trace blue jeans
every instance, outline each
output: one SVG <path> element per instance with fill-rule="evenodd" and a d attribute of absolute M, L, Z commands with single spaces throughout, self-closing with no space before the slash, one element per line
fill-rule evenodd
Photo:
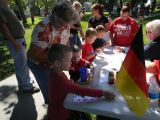
<path fill-rule="evenodd" d="M 76 45 L 81 48 L 82 44 L 80 39 L 78 35 L 79 34 L 72 34 L 71 32 L 72 36 L 70 41 L 70 45 L 72 48 L 75 44 Z"/>
<path fill-rule="evenodd" d="M 33 87 L 32 83 L 33 84 L 33 82 L 31 82 L 31 80 L 29 76 L 29 69 L 27 65 L 27 60 L 26 47 L 26 43 L 24 38 L 20 38 L 22 39 L 16 39 L 16 40 L 21 46 L 21 50 L 20 50 L 17 52 L 13 46 L 12 43 L 10 43 L 7 39 L 7 46 L 14 61 L 15 72 L 18 83 L 18 86 L 23 89 L 27 90 L 32 88 Z"/>
<path fill-rule="evenodd" d="M 30 69 L 34 75 L 36 80 L 37 80 L 37 82 L 40 88 L 44 99 L 46 104 L 48 104 L 48 82 L 49 72 L 49 68 L 41 66 L 42 65 L 38 65 L 34 63 L 30 60 L 29 61 L 29 58 L 27 62 Z"/>

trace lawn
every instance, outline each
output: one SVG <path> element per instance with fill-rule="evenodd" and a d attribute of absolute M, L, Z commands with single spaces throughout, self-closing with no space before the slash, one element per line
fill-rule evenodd
<path fill-rule="evenodd" d="M 13 60 L 12 60 L 7 48 L 6 49 L 5 43 L 2 39 L 1 35 L 0 37 L 0 42 L 1 40 L 0 45 L 0 81 L 13 74 L 14 73 Z M 32 25 L 31 20 L 30 18 L 27 19 L 28 23 L 24 25 L 25 27 L 25 37 L 27 44 L 27 49 L 29 48 L 31 39 L 31 35 L 34 27 L 39 21 L 43 19 L 42 17 L 35 17 L 35 23 L 36 24 Z M 90 16 L 90 13 L 87 13 L 85 17 L 85 19 L 84 17 L 81 23 L 83 30 L 85 33 L 87 26 L 87 21 Z M 147 19 L 144 20 L 144 22 L 143 26 L 148 22 L 154 19 L 156 19 L 160 18 L 160 16 L 156 17 L 154 17 Z M 147 40 L 145 32 L 145 28 L 143 27 L 144 42 L 145 44 L 148 43 L 148 40 Z M 105 13 L 106 15 L 109 13 Z"/>
<path fill-rule="evenodd" d="M 30 18 L 29 17 L 27 25 L 25 25 L 25 31 L 26 29 L 25 38 L 27 42 L 27 50 L 30 45 L 32 31 L 35 25 L 32 25 Z M 150 18 L 144 20 L 143 28 L 143 32 L 144 44 L 147 44 L 148 42 L 148 40 L 146 36 L 145 25 L 147 23 L 150 21 L 152 21 L 154 19 L 158 19 L 160 16 L 156 17 Z M 81 22 L 82 28 L 84 32 L 85 32 L 88 25 L 87 23 L 87 19 L 90 18 L 87 16 L 91 16 L 87 14 L 87 15 Z M 35 24 L 37 24 L 42 18 L 43 17 L 35 17 Z"/>
<path fill-rule="evenodd" d="M 35 19 L 35 21 L 33 25 L 30 18 L 27 19 L 27 22 L 28 20 L 27 24 L 23 25 L 25 26 L 25 37 L 27 45 L 27 49 L 28 49 L 30 45 L 32 32 L 35 25 L 40 22 L 43 18 L 44 17 L 40 17 L 36 16 Z"/>

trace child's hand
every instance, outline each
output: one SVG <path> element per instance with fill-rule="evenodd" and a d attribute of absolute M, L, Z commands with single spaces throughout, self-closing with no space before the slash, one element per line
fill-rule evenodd
<path fill-rule="evenodd" d="M 102 53 L 102 49 L 96 49 L 95 51 L 97 54 L 101 54 Z"/>
<path fill-rule="evenodd" d="M 107 91 L 103 91 L 103 95 L 106 99 L 107 100 L 109 101 L 114 99 L 115 98 L 115 94 L 113 92 Z"/>
<path fill-rule="evenodd" d="M 125 53 L 123 48 L 116 46 L 115 46 L 113 50 L 113 53 L 123 53 L 121 52 Z"/>

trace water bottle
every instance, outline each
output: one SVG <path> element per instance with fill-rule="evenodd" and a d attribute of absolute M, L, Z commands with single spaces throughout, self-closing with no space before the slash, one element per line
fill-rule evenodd
<path fill-rule="evenodd" d="M 158 84 L 157 83 L 155 80 L 150 80 L 149 85 L 149 89 L 148 90 L 150 102 L 150 107 L 152 111 L 156 111 L 160 108 L 158 108 L 159 104 L 158 106 L 159 102 L 159 93 L 160 93 Z"/>
<path fill-rule="evenodd" d="M 96 66 L 93 70 L 93 79 L 91 85 L 92 88 L 97 88 L 95 87 L 99 86 L 100 74 L 101 70 L 101 66 Z"/>

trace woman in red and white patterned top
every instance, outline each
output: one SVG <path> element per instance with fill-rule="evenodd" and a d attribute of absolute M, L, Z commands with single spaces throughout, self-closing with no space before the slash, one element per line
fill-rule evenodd
<path fill-rule="evenodd" d="M 48 103 L 48 81 L 47 83 L 48 78 L 48 74 L 50 65 L 49 66 L 48 60 L 48 56 L 47 58 L 48 53 L 48 49 L 54 44 L 62 44 L 66 45 L 69 44 L 70 30 L 70 24 L 72 24 L 72 21 L 78 18 L 70 2 L 61 2 L 61 3 L 57 3 L 54 7 L 51 14 L 36 25 L 34 29 L 32 34 L 32 38 L 30 47 L 28 51 L 28 64 L 38 83 L 42 92 L 45 102 L 46 103 Z"/>

